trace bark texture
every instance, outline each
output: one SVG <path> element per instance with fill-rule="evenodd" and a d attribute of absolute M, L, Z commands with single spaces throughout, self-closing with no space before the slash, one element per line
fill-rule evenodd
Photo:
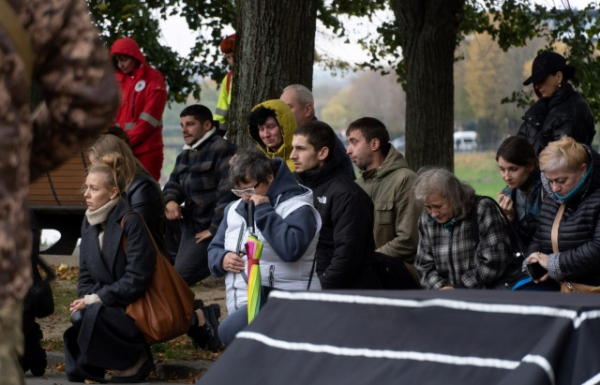
<path fill-rule="evenodd" d="M 317 0 L 282 1 L 278 0 L 254 0 L 250 1 L 237 1 L 237 22 L 235 56 L 235 63 L 233 71 L 233 84 L 228 139 L 241 148 L 252 144 L 247 132 L 246 116 L 256 104 L 271 99 L 278 99 L 285 86 L 298 83 L 312 89 L 312 85 L 317 9 Z"/>
<path fill-rule="evenodd" d="M 464 0 L 392 0 L 391 4 L 396 17 L 396 22 L 399 29 L 400 41 L 405 62 L 407 83 L 406 88 L 407 97 L 406 116 L 406 157 L 410 167 L 415 171 L 424 166 L 443 166 L 453 171 L 453 159 L 454 91 L 453 74 L 454 56 L 458 28 L 463 16 Z"/>

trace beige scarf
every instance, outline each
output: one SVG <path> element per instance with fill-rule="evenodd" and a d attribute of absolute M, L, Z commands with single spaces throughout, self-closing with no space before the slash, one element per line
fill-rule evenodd
<path fill-rule="evenodd" d="M 98 237 L 100 250 L 102 251 L 103 236 L 106 223 L 108 216 L 113 209 L 119 202 L 119 197 L 111 200 L 97 210 L 91 211 L 87 209 L 85 214 L 89 222 L 92 226 L 100 224 L 101 228 Z"/>

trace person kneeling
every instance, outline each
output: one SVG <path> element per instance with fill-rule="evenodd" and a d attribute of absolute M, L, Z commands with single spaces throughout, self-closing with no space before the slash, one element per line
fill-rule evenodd
<path fill-rule="evenodd" d="M 124 194 L 126 183 L 122 168 L 124 160 L 120 154 L 110 153 L 91 166 L 86 179 L 84 196 L 88 207 L 81 231 L 82 237 L 80 249 L 80 274 L 78 280 L 78 299 L 70 304 L 72 326 L 64 332 L 65 361 L 67 378 L 72 382 L 82 382 L 86 380 L 105 382 L 105 370 L 113 369 L 112 382 L 139 382 L 146 378 L 154 368 L 152 355 L 143 335 L 126 312 L 126 307 L 140 297 L 150 284 L 156 263 L 156 250 L 141 217 L 137 214 L 127 215 L 122 228 L 121 220 L 131 209 Z M 127 240 L 126 247 L 122 241 L 123 236 Z"/>
<path fill-rule="evenodd" d="M 247 258 L 244 251 L 250 233 L 249 228 L 254 228 L 254 235 L 264 244 L 260 264 L 262 285 L 281 290 L 320 290 L 321 286 L 315 272 L 315 254 L 321 226 L 321 218 L 312 205 L 313 197 L 312 191 L 298 184 L 283 160 L 278 158 L 270 159 L 258 149 L 249 149 L 239 154 L 234 160 L 229 173 L 229 179 L 238 188 L 231 191 L 241 198 L 228 206 L 218 231 L 208 249 L 209 267 L 213 276 L 219 277 L 225 275 L 228 315 L 219 326 L 219 334 L 222 341 L 226 346 L 232 342 L 236 334 L 248 324 L 247 302 Z M 251 202 L 255 204 L 254 222 L 248 222 L 248 209 Z"/>

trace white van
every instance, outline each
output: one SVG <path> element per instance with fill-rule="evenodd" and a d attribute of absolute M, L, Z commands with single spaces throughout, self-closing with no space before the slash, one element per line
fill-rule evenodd
<path fill-rule="evenodd" d="M 477 141 L 477 132 L 473 131 L 460 131 L 458 132 L 454 132 L 454 151 L 472 151 L 476 150 L 478 146 Z"/>

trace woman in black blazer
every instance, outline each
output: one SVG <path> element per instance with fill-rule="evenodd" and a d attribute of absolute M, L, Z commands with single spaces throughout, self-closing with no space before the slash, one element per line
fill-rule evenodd
<path fill-rule="evenodd" d="M 126 315 L 126 307 L 142 295 L 150 283 L 156 262 L 156 251 L 141 216 L 135 213 L 126 216 L 123 226 L 120 221 L 131 209 L 124 194 L 126 183 L 122 169 L 124 163 L 121 154 L 112 153 L 106 155 L 90 168 L 86 179 L 84 196 L 88 207 L 81 231 L 82 237 L 80 251 L 80 275 L 78 281 L 78 298 L 70 306 L 73 324 L 64 334 L 67 378 L 73 382 L 82 382 L 86 379 L 103 382 L 106 369 L 113 369 L 112 382 L 139 382 L 146 378 L 154 367 L 151 354 L 142 334 L 135 325 L 133 319 Z M 124 247 L 123 238 L 127 241 Z"/>

